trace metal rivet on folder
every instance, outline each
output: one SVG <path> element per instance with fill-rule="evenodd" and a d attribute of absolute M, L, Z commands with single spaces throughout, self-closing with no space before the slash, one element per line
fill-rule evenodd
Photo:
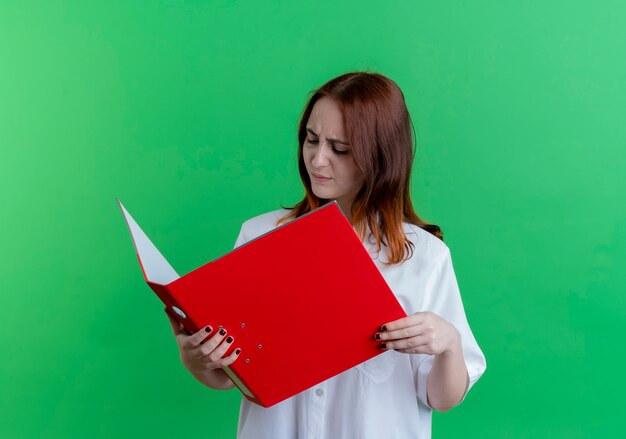
<path fill-rule="evenodd" d="M 258 347 L 258 349 L 261 349 L 262 348 L 262 344 L 259 344 Z"/>
<path fill-rule="evenodd" d="M 179 308 L 175 306 L 172 306 L 173 311 L 178 315 L 184 319 L 185 317 L 186 319 L 186 314 Z"/>
<path fill-rule="evenodd" d="M 245 323 L 241 323 L 241 326 L 242 328 L 246 326 L 246 324 Z"/>
<path fill-rule="evenodd" d="M 250 362 L 250 359 L 246 359 L 245 362 L 248 363 Z"/>

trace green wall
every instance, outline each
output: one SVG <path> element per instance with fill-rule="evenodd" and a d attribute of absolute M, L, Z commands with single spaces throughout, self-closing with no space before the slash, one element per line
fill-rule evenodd
<path fill-rule="evenodd" d="M 419 214 L 443 227 L 453 258 L 469 321 L 487 358 L 488 370 L 461 406 L 433 418 L 436 438 L 610 438 L 626 431 L 623 412 L 626 311 L 624 264 L 626 260 L 626 124 L 626 5 L 616 1 L 490 2 L 258 1 L 0 1 L 0 287 L 0 437 L 163 437 L 174 435 L 226 438 L 235 435 L 239 400 L 237 392 L 213 392 L 198 385 L 182 366 L 162 306 L 144 283 L 115 196 L 120 198 L 179 273 L 185 273 L 230 250 L 244 219 L 298 200 L 302 193 L 295 166 L 295 126 L 309 90 L 348 70 L 369 68 L 392 77 L 404 91 L 419 137 L 413 189 Z"/>

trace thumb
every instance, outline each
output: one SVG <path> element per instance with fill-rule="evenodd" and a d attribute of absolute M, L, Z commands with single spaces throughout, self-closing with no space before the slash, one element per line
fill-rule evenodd
<path fill-rule="evenodd" d="M 182 324 L 177 321 L 176 320 L 171 314 L 171 313 L 167 307 L 164 310 L 172 327 L 173 332 L 176 336 L 182 334 L 184 334 L 184 328 Z"/>

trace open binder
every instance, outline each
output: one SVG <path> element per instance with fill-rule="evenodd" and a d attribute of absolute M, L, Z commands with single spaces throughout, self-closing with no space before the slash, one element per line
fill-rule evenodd
<path fill-rule="evenodd" d="M 407 316 L 336 202 L 332 202 L 275 229 L 180 277 L 145 234 L 121 203 L 117 200 L 129 229 L 145 280 L 177 320 L 192 334 L 207 325 L 224 327 L 235 340 L 227 355 L 236 347 L 242 348 L 239 358 L 224 370 L 247 399 L 264 407 L 271 406 L 382 353 L 373 337 L 380 325 Z"/>

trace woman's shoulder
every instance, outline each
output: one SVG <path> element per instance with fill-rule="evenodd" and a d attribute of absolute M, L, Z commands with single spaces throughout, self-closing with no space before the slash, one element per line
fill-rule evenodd
<path fill-rule="evenodd" d="M 285 208 L 280 209 L 268 212 L 252 217 L 245 221 L 242 225 L 242 230 L 248 238 L 253 238 L 261 235 L 277 227 L 279 220 L 290 212 L 290 210 Z"/>
<path fill-rule="evenodd" d="M 429 232 L 414 224 L 403 222 L 403 229 L 407 237 L 415 246 L 415 252 L 423 255 L 430 259 L 436 258 L 450 252 L 448 246 L 440 239 Z"/>

